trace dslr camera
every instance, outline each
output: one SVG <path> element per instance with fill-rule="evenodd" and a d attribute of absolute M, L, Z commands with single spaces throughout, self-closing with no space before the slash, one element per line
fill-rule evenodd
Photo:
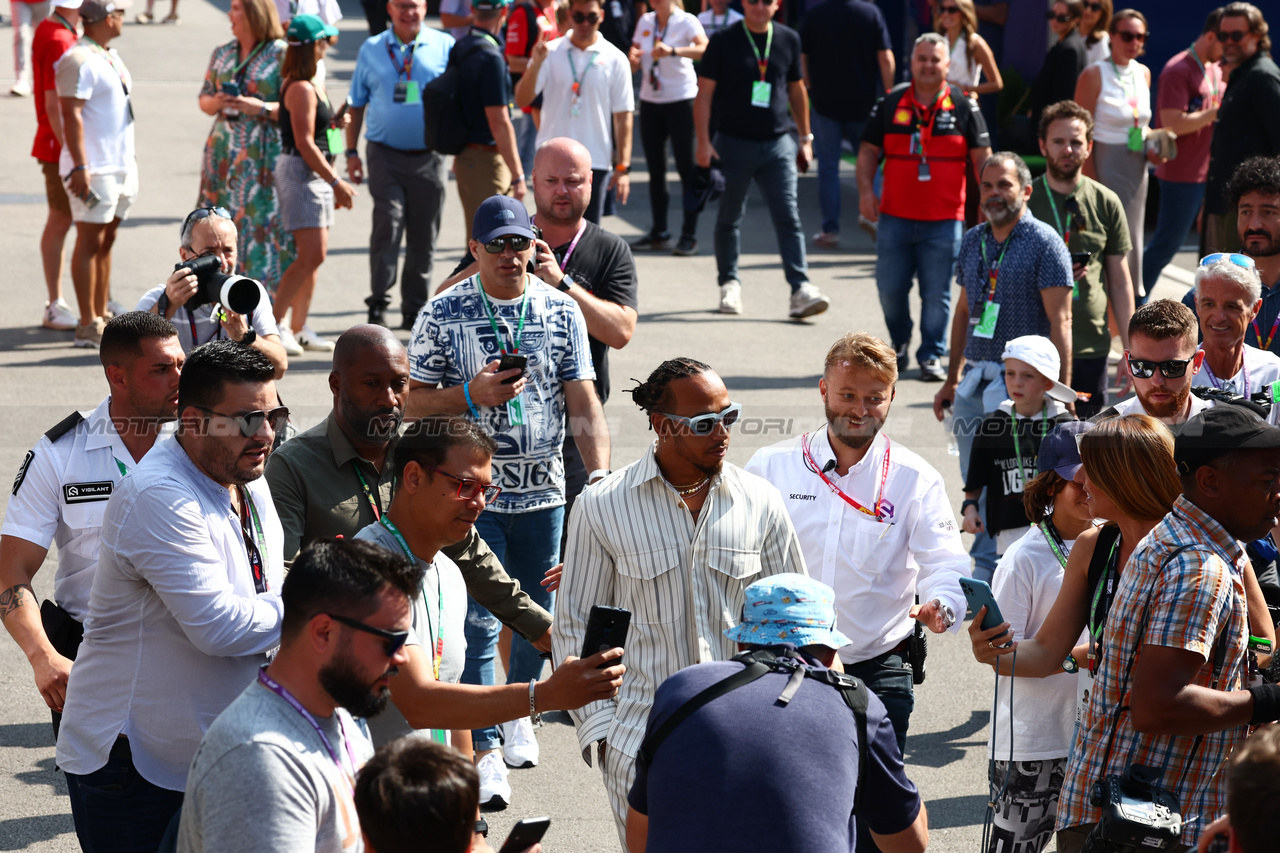
<path fill-rule="evenodd" d="M 1182 826 L 1180 808 L 1176 795 L 1160 786 L 1163 770 L 1131 763 L 1123 774 L 1107 775 L 1092 785 L 1090 802 L 1101 811 L 1100 819 L 1083 846 L 1083 853 L 1132 853 L 1167 850 L 1179 844 Z"/>
<path fill-rule="evenodd" d="M 221 272 L 221 259 L 215 255 L 209 254 L 176 264 L 174 270 L 188 268 L 198 281 L 197 291 L 184 306 L 191 310 L 206 304 L 218 303 L 238 314 L 249 315 L 258 306 L 261 299 L 262 287 L 258 281 L 239 275 L 228 275 Z"/>

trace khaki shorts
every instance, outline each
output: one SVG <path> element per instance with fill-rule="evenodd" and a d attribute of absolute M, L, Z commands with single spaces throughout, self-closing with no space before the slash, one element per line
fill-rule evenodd
<path fill-rule="evenodd" d="M 55 162 L 40 162 L 44 174 L 48 206 L 51 210 L 71 217 L 71 212 L 67 193 L 59 173 L 59 164 Z"/>
<path fill-rule="evenodd" d="M 116 219 L 125 220 L 138 192 L 138 179 L 136 165 L 127 172 L 92 174 L 90 180 L 90 187 L 101 199 L 92 207 L 87 206 L 83 200 L 68 193 L 73 221 L 97 224 L 107 224 Z"/>

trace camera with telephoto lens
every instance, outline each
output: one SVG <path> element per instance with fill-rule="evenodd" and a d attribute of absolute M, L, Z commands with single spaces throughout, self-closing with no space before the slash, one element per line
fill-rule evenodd
<path fill-rule="evenodd" d="M 1163 770 L 1131 763 L 1123 774 L 1107 775 L 1091 787 L 1090 802 L 1101 811 L 1099 821 L 1090 833 L 1082 849 L 1083 853 L 1133 853 L 1174 849 L 1180 842 L 1182 820 L 1177 796 L 1160 786 Z"/>
<path fill-rule="evenodd" d="M 228 275 L 221 272 L 221 260 L 218 256 L 210 254 L 176 264 L 175 270 L 186 268 L 198 279 L 197 291 L 184 305 L 192 310 L 206 304 L 218 303 L 238 314 L 248 315 L 259 306 L 262 290 L 258 281 L 239 275 Z"/>

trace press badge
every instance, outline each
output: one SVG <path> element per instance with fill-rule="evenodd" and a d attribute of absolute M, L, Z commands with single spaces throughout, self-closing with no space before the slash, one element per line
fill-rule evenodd
<path fill-rule="evenodd" d="M 623 12 L 620 0 L 611 0 L 610 5 L 611 14 L 614 18 L 619 19 L 623 17 Z"/>
<path fill-rule="evenodd" d="M 1127 146 L 1129 151 L 1138 152 L 1143 150 L 1143 135 L 1141 127 L 1130 127 L 1128 131 Z"/>
<path fill-rule="evenodd" d="M 331 127 L 327 129 L 327 138 L 329 151 L 331 155 L 335 155 L 343 150 L 344 146 L 344 138 L 342 130 Z"/>
<path fill-rule="evenodd" d="M 993 301 L 987 301 L 980 318 L 973 330 L 974 337 L 986 339 L 992 339 L 996 328 L 1000 304 Z"/>
<path fill-rule="evenodd" d="M 931 180 L 931 174 L 927 161 L 922 160 L 918 169 L 918 181 L 923 182 L 927 182 Z"/>
<path fill-rule="evenodd" d="M 523 413 L 522 395 L 518 395 L 507 402 L 507 410 L 509 422 L 513 426 L 524 426 L 525 424 Z"/>
<path fill-rule="evenodd" d="M 754 81 L 752 85 L 751 96 L 751 106 L 756 107 L 769 108 L 771 99 L 771 83 L 764 81 Z"/>
<path fill-rule="evenodd" d="M 421 102 L 419 85 L 417 81 L 401 81 L 396 84 L 393 95 L 393 102 L 413 105 Z"/>

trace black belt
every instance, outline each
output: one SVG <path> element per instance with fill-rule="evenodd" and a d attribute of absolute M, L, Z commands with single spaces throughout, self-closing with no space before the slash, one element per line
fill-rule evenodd
<path fill-rule="evenodd" d="M 396 152 L 396 153 L 411 156 L 420 156 L 432 153 L 432 149 L 416 149 L 412 150 L 402 149 L 382 143 L 376 141 L 370 140 L 370 144 Z"/>
<path fill-rule="evenodd" d="M 301 156 L 296 148 L 293 148 L 282 146 L 281 153 L 292 156 Z M 322 155 L 331 166 L 336 160 L 336 155 L 332 153 L 326 153 L 322 152 Z"/>

